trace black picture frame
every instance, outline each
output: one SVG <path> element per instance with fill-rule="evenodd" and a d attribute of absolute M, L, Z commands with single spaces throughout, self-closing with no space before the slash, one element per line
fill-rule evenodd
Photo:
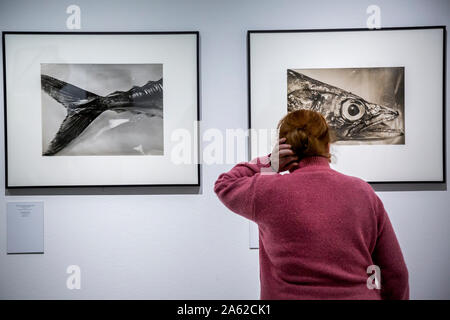
<path fill-rule="evenodd" d="M 446 93 L 446 59 L 447 31 L 445 25 L 436 25 L 434 26 L 420 26 L 398 27 L 388 27 L 376 29 L 360 28 L 348 28 L 326 29 L 283 29 L 267 30 L 263 29 L 257 30 L 247 30 L 247 85 L 248 124 L 248 129 L 252 129 L 252 119 L 251 110 L 252 108 L 251 93 L 252 84 L 251 79 L 251 34 L 268 33 L 292 33 L 337 32 L 353 32 L 357 31 L 372 32 L 380 32 L 396 30 L 407 30 L 430 29 L 442 29 L 442 33 L 443 53 L 442 51 L 443 65 L 442 112 L 442 128 L 443 132 L 442 143 L 442 180 L 422 181 L 416 181 L 412 180 L 402 181 L 366 181 L 375 186 L 393 185 L 392 186 L 398 185 L 423 184 L 427 185 L 440 184 L 447 184 L 446 152 Z M 249 136 L 248 143 L 248 157 L 251 158 L 251 141 Z"/>
<path fill-rule="evenodd" d="M 55 31 L 2 31 L 2 52 L 3 74 L 3 89 L 4 95 L 3 100 L 4 104 L 3 108 L 4 112 L 4 135 L 5 183 L 4 181 L 5 190 L 17 191 L 24 190 L 34 190 L 69 189 L 74 190 L 78 189 L 109 188 L 137 188 L 172 187 L 176 188 L 194 187 L 196 188 L 201 186 L 201 168 L 200 161 L 197 161 L 197 183 L 175 184 L 176 183 L 158 184 L 110 184 L 104 185 L 100 184 L 78 185 L 36 185 L 11 186 L 8 182 L 8 169 L 7 114 L 7 95 L 6 70 L 5 37 L 10 34 L 60 35 L 177 35 L 190 34 L 195 36 L 196 58 L 196 110 L 197 132 L 199 132 L 198 128 L 200 119 L 200 31 L 101 31 L 97 32 L 93 31 L 79 31 L 75 32 Z M 197 159 L 199 159 L 200 153 L 200 138 L 197 134 Z"/>

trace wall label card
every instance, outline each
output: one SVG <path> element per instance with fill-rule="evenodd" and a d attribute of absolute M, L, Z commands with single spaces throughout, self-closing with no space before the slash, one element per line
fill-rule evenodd
<path fill-rule="evenodd" d="M 7 202 L 7 253 L 44 253 L 44 206 L 43 202 Z"/>
<path fill-rule="evenodd" d="M 257 224 L 251 221 L 249 221 L 249 249 L 259 249 L 259 229 Z"/>

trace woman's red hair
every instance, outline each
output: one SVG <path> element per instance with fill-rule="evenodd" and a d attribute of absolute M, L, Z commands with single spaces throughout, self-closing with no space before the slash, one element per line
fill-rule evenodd
<path fill-rule="evenodd" d="M 321 113 L 310 110 L 301 109 L 289 113 L 279 121 L 278 125 L 279 133 L 279 138 L 286 138 L 286 143 L 290 145 L 292 149 L 300 160 L 305 157 L 312 156 L 321 156 L 326 157 L 330 162 L 331 156 L 329 152 L 328 145 L 331 141 L 331 134 L 327 122 Z"/>

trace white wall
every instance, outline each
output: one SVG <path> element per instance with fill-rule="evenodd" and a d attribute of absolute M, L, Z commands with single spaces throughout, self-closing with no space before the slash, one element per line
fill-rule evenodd
<path fill-rule="evenodd" d="M 216 198 L 212 189 L 216 177 L 231 166 L 204 166 L 200 194 L 169 193 L 165 190 L 122 190 L 128 194 L 106 189 L 94 189 L 94 196 L 75 191 L 73 195 L 0 196 L 0 298 L 88 298 L 259 299 L 258 252 L 248 249 L 248 221 L 230 213 Z M 47 1 L 1 0 L 0 5 L 0 30 L 65 31 L 66 7 L 73 3 L 80 5 L 82 14 L 82 31 L 128 31 L 199 30 L 201 35 L 201 79 L 202 131 L 209 128 L 247 128 L 246 29 L 280 29 L 365 27 L 367 6 L 375 3 L 382 8 L 382 26 L 444 25 L 448 23 L 450 16 L 450 1 L 371 1 L 227 0 L 189 0 L 129 1 L 107 0 Z M 403 250 L 410 273 L 411 299 L 450 299 L 450 279 L 447 275 L 450 268 L 450 199 L 448 191 L 418 191 L 419 187 L 412 187 L 413 191 L 378 192 L 389 213 Z M 45 255 L 6 255 L 6 201 L 45 201 Z M 82 268 L 82 290 L 66 289 L 66 266 L 76 264 Z M 0 194 L 4 194 L 4 159 L 0 156 L 1 187 Z M 3 119 L 1 119 L 0 144 L 3 150 Z"/>

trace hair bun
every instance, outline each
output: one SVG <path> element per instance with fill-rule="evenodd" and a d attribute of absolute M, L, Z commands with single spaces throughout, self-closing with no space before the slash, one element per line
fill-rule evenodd
<path fill-rule="evenodd" d="M 315 156 L 319 155 L 331 158 L 328 149 L 328 145 L 331 141 L 329 128 L 324 117 L 318 112 L 310 110 L 300 109 L 289 113 L 278 123 L 279 133 L 279 138 L 286 137 L 286 143 L 291 145 L 292 149 L 300 159 L 309 156 Z"/>
<path fill-rule="evenodd" d="M 302 128 L 297 128 L 297 131 L 300 139 L 300 143 L 303 147 L 302 148 L 306 150 L 309 146 L 309 136 L 306 131 Z"/>
<path fill-rule="evenodd" d="M 291 145 L 292 149 L 299 157 L 303 157 L 308 149 L 310 144 L 309 137 L 306 131 L 302 128 L 296 128 L 295 130 L 291 130 L 291 131 L 287 133 L 286 138 L 290 145 Z"/>

